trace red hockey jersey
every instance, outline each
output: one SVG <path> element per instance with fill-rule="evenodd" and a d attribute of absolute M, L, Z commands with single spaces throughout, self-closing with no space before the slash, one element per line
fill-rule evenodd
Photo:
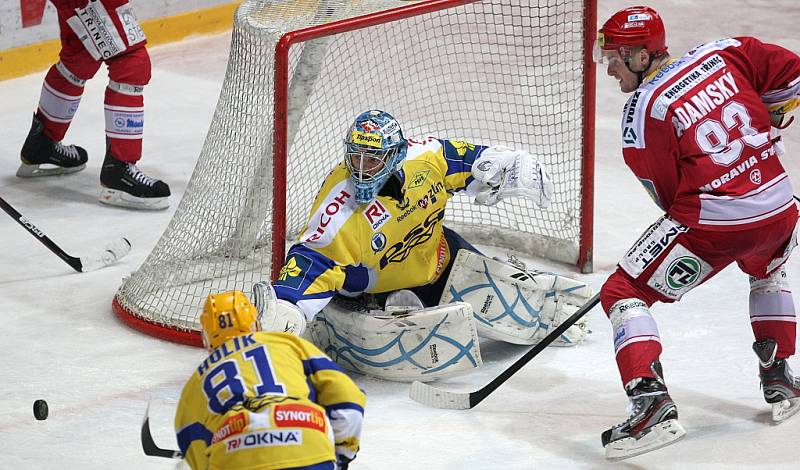
<path fill-rule="evenodd" d="M 720 40 L 697 47 L 665 67 L 639 87 L 627 101 L 622 119 L 623 153 L 625 161 L 658 205 L 679 222 L 687 226 L 709 230 L 741 230 L 762 225 L 788 214 L 787 210 L 793 207 L 793 188 L 776 153 L 770 133 L 771 126 L 768 108 L 790 109 L 798 104 L 800 88 L 800 57 L 784 48 L 747 37 Z"/>

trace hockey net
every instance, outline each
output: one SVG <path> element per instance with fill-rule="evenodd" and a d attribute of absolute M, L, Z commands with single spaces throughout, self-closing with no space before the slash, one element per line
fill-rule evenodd
<path fill-rule="evenodd" d="M 545 162 L 556 186 L 554 201 L 545 211 L 524 200 L 505 201 L 494 207 L 474 206 L 466 196 L 456 195 L 449 204 L 444 223 L 472 241 L 572 263 L 584 271 L 591 270 L 591 251 L 594 108 L 594 69 L 590 55 L 595 33 L 595 0 L 449 0 L 418 1 L 376 0 L 325 0 L 289 1 L 248 0 L 242 3 L 235 16 L 228 67 L 214 117 L 193 174 L 172 221 L 142 266 L 124 281 L 113 301 L 114 312 L 126 323 L 155 336 L 188 344 L 200 345 L 198 317 L 207 294 L 238 288 L 249 295 L 253 282 L 276 276 L 288 245 L 303 226 L 322 179 L 344 156 L 343 134 L 356 115 L 367 109 L 385 109 L 397 119 L 407 137 L 434 136 L 529 150 Z"/>

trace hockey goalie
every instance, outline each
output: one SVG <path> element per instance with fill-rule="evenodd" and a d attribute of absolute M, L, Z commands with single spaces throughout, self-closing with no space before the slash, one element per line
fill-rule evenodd
<path fill-rule="evenodd" d="M 585 284 L 550 273 L 530 273 L 523 267 L 488 258 L 443 223 L 446 205 L 455 192 L 465 191 L 477 204 L 493 205 L 514 197 L 531 198 L 540 209 L 549 206 L 554 186 L 542 165 L 527 151 L 428 137 L 420 140 L 406 139 L 397 121 L 388 112 L 372 110 L 360 114 L 346 131 L 344 159 L 324 178 L 304 229 L 287 254 L 285 263 L 273 285 L 261 282 L 254 287 L 257 303 L 266 310 L 267 328 L 303 333 L 345 368 L 384 379 L 401 381 L 426 380 L 470 370 L 481 365 L 478 335 L 518 344 L 534 344 L 584 303 L 593 293 Z M 567 330 L 557 342 L 564 345 L 579 343 L 586 334 L 585 320 Z"/>

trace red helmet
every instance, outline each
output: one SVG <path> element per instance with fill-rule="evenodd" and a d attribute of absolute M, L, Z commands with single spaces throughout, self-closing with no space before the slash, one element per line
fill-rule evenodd
<path fill-rule="evenodd" d="M 603 25 L 599 31 L 598 44 L 602 50 L 617 50 L 623 58 L 630 55 L 632 47 L 643 46 L 653 56 L 661 55 L 667 52 L 667 48 L 665 40 L 665 29 L 662 21 L 658 13 L 650 7 L 642 6 L 634 6 L 622 10 L 614 14 Z"/>

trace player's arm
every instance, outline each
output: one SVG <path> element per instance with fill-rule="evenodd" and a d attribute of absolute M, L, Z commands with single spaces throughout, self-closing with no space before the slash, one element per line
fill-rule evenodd
<path fill-rule="evenodd" d="M 538 206 L 544 208 L 549 205 L 553 192 L 553 185 L 544 168 L 533 155 L 525 151 L 499 146 L 490 147 L 475 145 L 465 141 L 438 140 L 442 146 L 442 156 L 446 172 L 445 185 L 447 190 L 453 192 L 464 190 L 471 196 L 475 197 L 475 202 L 482 205 L 493 205 L 507 197 L 524 197 L 534 200 Z"/>
<path fill-rule="evenodd" d="M 348 463 L 355 458 L 360 446 L 360 438 L 366 399 L 365 395 L 345 372 L 332 360 L 315 346 L 307 341 L 301 340 L 305 356 L 304 367 L 310 384 L 316 393 L 315 402 L 325 408 L 333 429 L 337 459 L 342 464 Z"/>
<path fill-rule="evenodd" d="M 345 286 L 345 268 L 326 256 L 302 244 L 295 244 L 289 251 L 284 265 L 279 273 L 278 278 L 273 284 L 277 298 L 295 305 L 305 314 L 308 319 L 312 319 L 328 303 L 338 290 Z"/>
<path fill-rule="evenodd" d="M 206 450 L 211 443 L 213 433 L 203 424 L 202 415 L 196 410 L 205 410 L 207 406 L 203 397 L 196 396 L 197 392 L 194 392 L 196 383 L 193 377 L 184 388 L 176 411 L 175 424 L 176 436 L 180 451 L 192 469 L 206 469 L 208 464 Z"/>
<path fill-rule="evenodd" d="M 735 38 L 741 42 L 741 49 L 748 58 L 752 66 L 751 72 L 755 78 L 754 82 L 756 90 L 761 96 L 762 100 L 769 110 L 772 125 L 779 128 L 784 128 L 791 122 L 789 114 L 800 106 L 800 56 L 789 50 L 777 45 L 764 43 L 754 38 L 743 37 Z"/>
<path fill-rule="evenodd" d="M 475 160 L 472 166 L 472 174 L 474 181 L 468 186 L 467 190 L 470 195 L 475 196 L 475 202 L 482 205 L 496 205 L 499 201 L 512 197 L 522 197 L 533 200 L 539 208 L 544 208 L 548 207 L 553 196 L 554 190 L 554 185 L 544 167 L 535 156 L 524 150 L 515 150 L 501 146 L 493 146 L 483 150 Z"/>

